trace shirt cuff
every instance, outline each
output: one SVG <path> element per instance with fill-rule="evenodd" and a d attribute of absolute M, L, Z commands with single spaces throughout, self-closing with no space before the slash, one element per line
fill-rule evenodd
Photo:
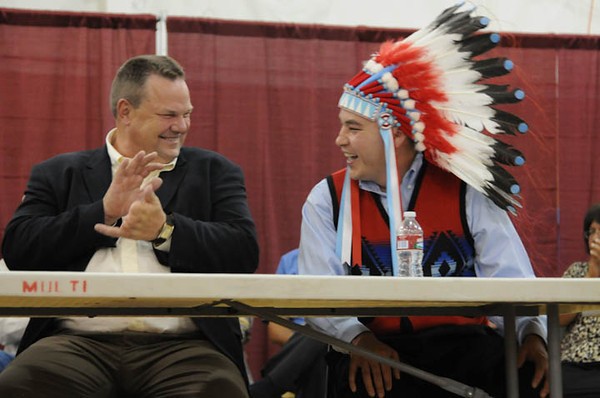
<path fill-rule="evenodd" d="M 522 344 L 526 336 L 533 334 L 540 336 L 547 346 L 547 330 L 545 322 L 546 320 L 546 316 L 540 316 L 532 318 L 523 327 L 519 332 L 518 340 Z"/>
<path fill-rule="evenodd" d="M 359 335 L 366 332 L 371 332 L 371 330 L 362 323 L 358 322 L 358 323 L 351 325 L 344 329 L 344 330 L 337 338 L 349 344 Z M 334 346 L 333 347 L 334 350 L 342 353 L 349 354 L 347 350 Z"/>

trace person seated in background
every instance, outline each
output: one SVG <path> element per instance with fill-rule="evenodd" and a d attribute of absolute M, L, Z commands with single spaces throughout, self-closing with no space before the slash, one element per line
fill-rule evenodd
<path fill-rule="evenodd" d="M 219 153 L 200 148 L 182 146 L 191 128 L 192 103 L 183 68 L 168 56 L 142 55 L 127 60 L 116 73 L 110 92 L 110 105 L 117 126 L 107 133 L 103 147 L 58 155 L 33 167 L 23 199 L 6 228 L 2 244 L 2 254 L 10 270 L 127 273 L 131 274 L 252 273 L 258 266 L 258 246 L 255 227 L 248 205 L 242 169 Z M 248 398 L 248 389 L 239 321 L 235 318 L 141 317 L 31 318 L 21 342 L 18 355 L 0 375 L 0 397 L 90 397 L 139 396 Z"/>
<path fill-rule="evenodd" d="M 267 328 L 269 341 L 281 347 L 280 351 L 271 358 L 261 370 L 262 379 L 250 386 L 250 398 L 279 398 L 286 392 L 292 392 L 296 398 L 324 398 L 326 393 L 326 370 L 325 355 L 329 346 L 321 342 L 312 339 L 278 324 L 269 322 Z M 297 261 L 298 257 L 298 248 L 282 255 L 276 274 L 282 274 L 297 275 L 298 271 Z M 297 324 L 305 324 L 304 318 L 290 318 Z"/>
<path fill-rule="evenodd" d="M 0 318 L 0 373 L 14 358 L 19 344 L 29 319 L 30 318 L 16 317 L 7 317 L 3 318 Z M 0 259 L 0 273 L 3 272 L 9 271 L 5 264 L 4 259 Z"/>
<path fill-rule="evenodd" d="M 4 318 L 0 318 L 0 372 L 10 364 L 15 357 L 17 349 L 29 319 L 20 317 L 8 317 Z"/>
<path fill-rule="evenodd" d="M 0 344 L 0 373 L 14 358 L 14 354 L 11 354 L 6 351 L 4 345 Z"/>
<path fill-rule="evenodd" d="M 574 313 L 561 315 L 560 320 L 561 325 L 567 327 L 561 342 L 561 355 L 563 379 L 563 389 L 564 397 L 580 398 L 595 397 L 600 397 L 600 313 Z M 562 276 L 565 278 L 600 278 L 600 202 L 592 204 L 585 215 L 583 226 L 583 236 L 586 250 L 589 255 L 587 261 L 572 263 Z"/>

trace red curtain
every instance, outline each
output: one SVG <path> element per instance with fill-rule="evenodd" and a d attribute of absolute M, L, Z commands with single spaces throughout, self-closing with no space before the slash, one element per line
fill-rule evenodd
<path fill-rule="evenodd" d="M 555 259 L 557 268 L 562 270 L 574 260 L 585 258 L 583 238 L 583 219 L 589 204 L 600 201 L 600 186 L 596 186 L 596 177 L 600 172 L 600 133 L 598 129 L 600 125 L 600 50 L 599 42 L 596 38 L 592 45 L 572 50 L 562 49 L 555 52 L 560 71 L 559 82 L 560 95 L 557 102 L 557 116 L 555 117 L 557 141 L 557 155 L 559 167 L 557 175 L 557 183 L 560 189 L 558 205 L 559 211 L 558 255 Z"/>
<path fill-rule="evenodd" d="M 37 12 L 0 9 L 0 148 L 0 236 L 22 197 L 31 167 L 41 161 L 59 153 L 94 148 L 102 145 L 105 134 L 115 123 L 108 107 L 110 84 L 118 67 L 131 56 L 155 52 L 155 16 L 138 16 Z"/>
<path fill-rule="evenodd" d="M 337 103 L 342 87 L 384 39 L 403 37 L 410 32 L 397 30 L 238 22 L 173 17 L 168 19 L 169 53 L 185 67 L 195 109 L 187 144 L 217 150 L 241 165 L 245 171 L 250 207 L 258 229 L 261 251 L 259 273 L 273 273 L 281 255 L 298 246 L 302 205 L 310 189 L 327 174 L 344 166 L 344 161 L 333 141 L 339 128 Z M 18 11 L 0 8 L 0 152 L 0 235 L 20 200 L 32 165 L 58 153 L 101 146 L 106 132 L 115 124 L 108 108 L 109 85 L 118 66 L 130 56 L 154 52 L 155 17 Z M 530 133 L 506 139 L 525 152 L 527 166 L 512 170 L 521 184 L 524 207 L 514 219 L 539 276 L 559 276 L 572 261 L 585 258 L 582 239 L 582 220 L 588 205 L 600 199 L 593 177 L 600 169 L 597 158 L 600 141 L 594 129 L 599 123 L 599 38 L 543 35 L 509 35 L 495 52 L 513 59 L 517 69 L 503 81 L 525 89 L 528 98 L 510 109 L 530 123 Z M 252 372 L 257 378 L 261 364 L 275 349 L 267 343 L 263 324 L 256 321 L 248 351 Z"/>

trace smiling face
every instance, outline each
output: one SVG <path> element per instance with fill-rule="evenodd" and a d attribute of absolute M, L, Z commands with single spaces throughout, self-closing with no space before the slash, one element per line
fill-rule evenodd
<path fill-rule="evenodd" d="M 357 180 L 366 180 L 375 182 L 383 188 L 386 186 L 386 168 L 384 144 L 380 134 L 378 123 L 359 116 L 345 109 L 341 109 L 339 115 L 341 128 L 336 138 L 335 142 L 341 149 L 346 159 L 347 165 L 349 166 L 350 178 Z"/>
<path fill-rule="evenodd" d="M 114 143 L 115 147 L 123 156 L 132 157 L 142 149 L 147 153 L 158 152 L 158 161 L 168 163 L 178 156 L 190 127 L 190 116 L 193 109 L 187 85 L 183 79 L 179 78 L 172 80 L 152 73 L 145 82 L 142 101 L 136 109 L 125 99 L 120 99 L 117 105 L 118 120 L 116 138 Z"/>

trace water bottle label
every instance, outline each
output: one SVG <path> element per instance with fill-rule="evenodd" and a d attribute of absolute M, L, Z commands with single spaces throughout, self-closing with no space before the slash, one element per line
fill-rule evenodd
<path fill-rule="evenodd" d="M 422 250 L 423 248 L 423 238 L 415 235 L 416 236 L 397 236 L 397 250 L 417 249 Z"/>

